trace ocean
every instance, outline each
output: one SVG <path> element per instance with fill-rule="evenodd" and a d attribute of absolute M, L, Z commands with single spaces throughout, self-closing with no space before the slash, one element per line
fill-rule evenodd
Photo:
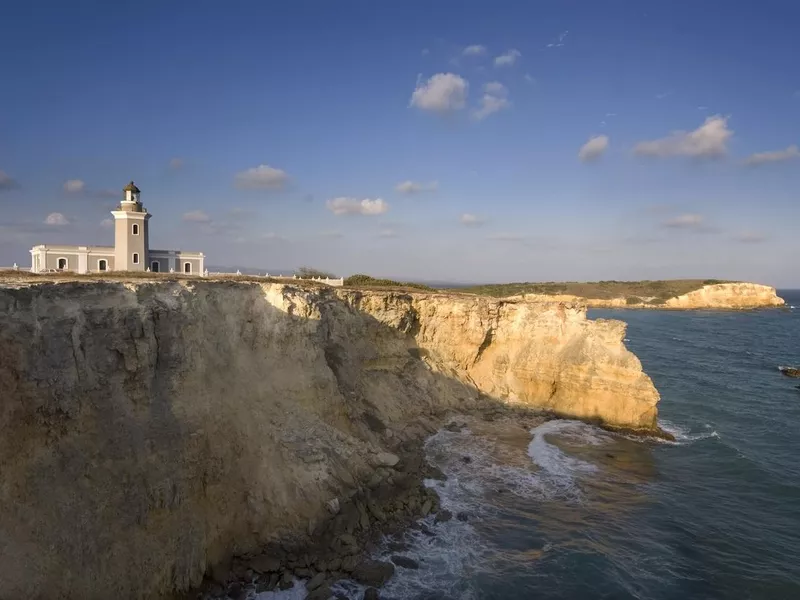
<path fill-rule="evenodd" d="M 800 599 L 800 381 L 783 376 L 777 366 L 800 364 L 800 290 L 779 292 L 795 308 L 743 312 L 619 310 L 590 310 L 589 318 L 613 318 L 628 322 L 626 346 L 638 356 L 660 392 L 659 419 L 662 428 L 675 434 L 675 442 L 613 434 L 577 421 L 556 420 L 528 429 L 507 423 L 470 422 L 463 432 L 441 431 L 427 441 L 428 457 L 448 475 L 447 482 L 428 481 L 439 492 L 444 507 L 465 518 L 436 524 L 430 516 L 426 522 L 435 535 L 413 529 L 404 536 L 410 547 L 405 554 L 420 562 L 419 570 L 400 569 L 380 593 L 385 600 L 596 599 Z M 361 589 L 339 589 L 350 597 L 360 598 Z M 265 600 L 279 595 L 261 594 Z"/>

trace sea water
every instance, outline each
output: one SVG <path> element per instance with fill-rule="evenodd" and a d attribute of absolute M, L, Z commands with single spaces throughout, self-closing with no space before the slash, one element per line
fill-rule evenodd
<path fill-rule="evenodd" d="M 462 516 L 441 524 L 428 517 L 429 532 L 413 530 L 404 536 L 410 547 L 404 554 L 419 561 L 419 570 L 400 569 L 382 591 L 382 598 L 399 600 L 558 599 L 800 599 L 800 435 L 800 381 L 783 376 L 776 367 L 800 363 L 800 313 L 788 308 L 746 312 L 611 310 L 592 310 L 588 316 L 619 319 L 628 322 L 626 346 L 638 356 L 660 392 L 659 417 L 661 426 L 675 435 L 674 443 L 613 434 L 571 419 L 548 421 L 529 430 L 496 423 L 437 433 L 427 441 L 428 458 L 445 472 L 448 480 L 426 482 L 439 492 L 443 507 Z M 789 305 L 800 306 L 800 292 L 782 292 Z M 339 591 L 357 599 L 364 589 L 344 586 Z"/>

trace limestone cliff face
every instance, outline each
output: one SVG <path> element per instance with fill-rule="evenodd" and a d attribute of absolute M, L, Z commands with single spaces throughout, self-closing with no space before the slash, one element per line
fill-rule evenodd
<path fill-rule="evenodd" d="M 304 536 L 323 513 L 325 501 L 342 496 L 372 474 L 377 453 L 425 432 L 436 413 L 472 407 L 480 396 L 549 408 L 568 415 L 600 418 L 617 425 L 646 428 L 655 426 L 657 393 L 637 360 L 622 344 L 624 325 L 613 321 L 586 321 L 583 308 L 561 304 L 493 301 L 488 299 L 214 282 L 64 283 L 0 288 L 0 598 L 160 598 L 199 583 L 206 568 L 232 553 L 245 553 L 281 536 Z"/>
<path fill-rule="evenodd" d="M 707 285 L 688 293 L 668 299 L 662 303 L 651 303 L 652 298 L 643 298 L 644 302 L 630 304 L 625 297 L 607 298 L 586 298 L 570 295 L 542 295 L 526 294 L 509 298 L 526 300 L 532 302 L 553 301 L 583 304 L 592 308 L 635 308 L 691 310 L 702 309 L 722 309 L 729 310 L 780 307 L 784 305 L 784 300 L 777 295 L 775 288 L 758 284 L 742 282 Z"/>
<path fill-rule="evenodd" d="M 775 288 L 752 283 L 723 283 L 725 284 L 708 285 L 687 294 L 666 300 L 665 306 L 669 308 L 696 309 L 709 308 L 732 309 L 742 309 L 783 306 L 785 301 L 777 296 Z"/>

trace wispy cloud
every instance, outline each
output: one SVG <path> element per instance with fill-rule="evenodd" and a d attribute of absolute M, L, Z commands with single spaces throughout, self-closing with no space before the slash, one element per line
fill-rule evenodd
<path fill-rule="evenodd" d="M 71 179 L 65 181 L 62 186 L 63 191 L 70 193 L 81 193 L 85 191 L 86 185 L 84 181 L 79 179 Z"/>
<path fill-rule="evenodd" d="M 340 239 L 344 237 L 343 233 L 337 230 L 327 230 L 319 233 L 319 237 L 331 239 Z"/>
<path fill-rule="evenodd" d="M 0 192 L 7 191 L 19 188 L 19 183 L 4 171 L 0 169 Z"/>
<path fill-rule="evenodd" d="M 515 49 L 511 49 L 505 53 L 495 58 L 494 63 L 496 67 L 513 66 L 516 62 L 522 55 L 520 51 Z"/>
<path fill-rule="evenodd" d="M 430 52 L 431 51 L 427 48 L 423 48 L 425 49 L 422 49 L 421 54 L 423 56 L 427 56 Z"/>
<path fill-rule="evenodd" d="M 783 162 L 793 160 L 800 158 L 800 149 L 795 145 L 791 145 L 785 149 L 781 150 L 756 153 L 746 158 L 742 163 L 747 166 L 757 166 L 769 163 Z"/>
<path fill-rule="evenodd" d="M 184 213 L 182 216 L 182 220 L 185 222 L 198 223 L 210 223 L 211 219 L 209 215 L 205 212 L 201 210 L 195 210 Z"/>
<path fill-rule="evenodd" d="M 686 213 L 665 220 L 660 224 L 666 229 L 690 231 L 696 233 L 718 233 L 718 229 L 708 224 L 704 216 L 694 213 Z"/>
<path fill-rule="evenodd" d="M 655 98 L 659 100 L 660 100 L 664 99 L 673 94 L 672 90 L 668 91 L 655 94 Z"/>
<path fill-rule="evenodd" d="M 105 229 L 110 229 L 114 227 L 114 220 L 112 219 L 104 219 L 100 222 L 100 226 Z"/>
<path fill-rule="evenodd" d="M 643 156 L 662 157 L 683 156 L 697 158 L 718 158 L 727 154 L 727 145 L 734 133 L 727 125 L 727 118 L 717 115 L 706 118 L 701 126 L 692 131 L 675 131 L 666 137 L 650 141 L 641 142 L 635 146 L 634 153 Z"/>
<path fill-rule="evenodd" d="M 240 189 L 261 190 L 276 190 L 283 189 L 288 182 L 289 178 L 288 174 L 283 170 L 264 164 L 237 173 L 234 178 L 234 183 L 235 187 Z"/>
<path fill-rule="evenodd" d="M 465 108 L 469 85 L 464 78 L 452 73 L 440 73 L 435 75 L 423 82 L 419 77 L 415 89 L 411 97 L 409 106 L 430 112 L 441 114 L 448 114 Z"/>
<path fill-rule="evenodd" d="M 514 243 L 528 241 L 528 237 L 520 234 L 512 233 L 494 233 L 496 234 L 490 234 L 487 239 L 492 241 L 509 242 Z"/>
<path fill-rule="evenodd" d="M 408 180 L 396 185 L 395 190 L 400 193 L 410 195 L 426 192 L 430 192 L 437 191 L 439 186 L 438 181 L 433 181 L 425 183 L 423 182 L 416 182 Z"/>
<path fill-rule="evenodd" d="M 485 84 L 484 89 L 484 93 L 481 98 L 479 107 L 473 111 L 472 116 L 477 120 L 481 120 L 496 112 L 509 108 L 512 105 L 508 99 L 508 89 L 502 84 L 496 81 Z"/>
<path fill-rule="evenodd" d="M 378 237 L 383 238 L 394 238 L 398 237 L 398 233 L 396 230 L 389 228 L 384 228 L 378 231 Z"/>
<path fill-rule="evenodd" d="M 598 135 L 590 138 L 579 150 L 578 157 L 582 162 L 592 162 L 601 158 L 605 153 L 609 146 L 609 137 L 605 135 Z"/>
<path fill-rule="evenodd" d="M 570 31 L 566 30 L 559 34 L 556 41 L 546 44 L 546 48 L 556 48 L 565 46 L 565 41 Z"/>
<path fill-rule="evenodd" d="M 526 73 L 523 78 L 525 81 L 531 84 L 532 84 L 536 83 L 536 79 L 530 75 L 531 74 Z"/>
<path fill-rule="evenodd" d="M 168 165 L 171 170 L 180 170 L 184 165 L 184 160 L 178 157 L 174 157 L 169 161 Z"/>
<path fill-rule="evenodd" d="M 465 213 L 460 216 L 459 220 L 461 224 L 470 227 L 474 227 L 482 225 L 486 223 L 486 219 L 484 217 L 480 216 L 470 213 Z"/>
<path fill-rule="evenodd" d="M 486 54 L 487 50 L 486 46 L 482 45 L 471 45 L 464 48 L 461 55 L 468 56 L 481 56 Z"/>
<path fill-rule="evenodd" d="M 327 208 L 337 216 L 350 215 L 355 215 L 374 216 L 386 213 L 389 209 L 389 204 L 382 199 L 365 199 L 359 200 L 355 198 L 347 197 L 337 197 L 326 202 Z"/>
<path fill-rule="evenodd" d="M 740 243 L 750 244 L 754 244 L 766 242 L 768 238 L 765 234 L 757 232 L 750 231 L 746 231 L 738 234 L 733 238 Z"/>
<path fill-rule="evenodd" d="M 52 213 L 48 214 L 44 221 L 44 224 L 50 226 L 65 226 L 69 224 L 69 221 L 65 215 L 57 212 Z"/>

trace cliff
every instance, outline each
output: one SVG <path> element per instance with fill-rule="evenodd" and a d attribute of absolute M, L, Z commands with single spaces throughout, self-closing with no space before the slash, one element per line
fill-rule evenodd
<path fill-rule="evenodd" d="M 692 309 L 744 309 L 783 306 L 785 301 L 777 296 L 775 288 L 763 285 L 741 282 L 743 283 L 729 283 L 703 286 L 702 288 L 677 297 L 666 300 L 665 306 L 669 308 Z"/>
<path fill-rule="evenodd" d="M 307 536 L 331 499 L 345 496 L 373 474 L 382 452 L 426 433 L 442 412 L 465 410 L 481 402 L 514 402 L 630 428 L 655 428 L 657 393 L 636 357 L 623 347 L 624 324 L 614 321 L 588 321 L 581 306 L 441 295 L 323 289 L 271 284 L 161 281 L 0 285 L 0 598 L 161 598 L 199 583 L 208 568 L 234 553 L 251 552 L 276 539 Z"/>
<path fill-rule="evenodd" d="M 733 282 L 705 285 L 695 290 L 669 298 L 657 297 L 641 297 L 637 296 L 602 298 L 582 297 L 564 294 L 524 294 L 511 297 L 531 301 L 546 301 L 571 302 L 585 305 L 592 308 L 636 308 L 688 310 L 711 309 L 732 310 L 779 307 L 784 305 L 784 300 L 778 296 L 775 288 L 758 284 L 743 282 Z"/>

